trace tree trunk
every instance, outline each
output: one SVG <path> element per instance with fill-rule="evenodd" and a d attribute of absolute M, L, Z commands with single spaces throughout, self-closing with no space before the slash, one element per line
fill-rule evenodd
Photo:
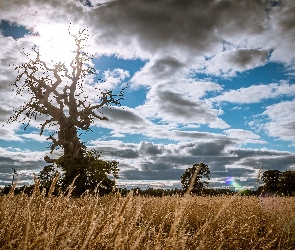
<path fill-rule="evenodd" d="M 66 121 L 60 122 L 59 121 L 60 129 L 60 130 L 58 134 L 58 139 L 64 149 L 64 156 L 69 156 L 73 158 L 75 158 L 81 153 L 83 148 L 85 147 L 80 141 L 77 135 L 77 129 L 71 121 L 67 120 Z"/>

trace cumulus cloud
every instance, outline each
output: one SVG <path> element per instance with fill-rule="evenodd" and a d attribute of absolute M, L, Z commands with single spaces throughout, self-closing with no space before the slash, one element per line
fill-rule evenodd
<path fill-rule="evenodd" d="M 97 146 L 92 146 L 96 149 L 106 153 L 105 158 L 108 154 L 113 160 L 116 154 L 112 153 L 120 147 L 122 151 L 131 150 L 136 157 L 131 158 L 126 155 L 116 159 L 120 161 L 120 174 L 122 179 L 133 180 L 147 180 L 180 179 L 186 168 L 200 162 L 205 162 L 210 167 L 211 173 L 212 187 L 218 187 L 225 186 L 225 181 L 229 176 L 237 180 L 243 177 L 246 181 L 247 185 L 254 187 L 257 177 L 258 170 L 262 167 L 263 171 L 271 169 L 278 169 L 282 171 L 293 168 L 295 156 L 293 153 L 264 149 L 259 150 L 251 149 L 243 149 L 234 147 L 234 141 L 229 139 L 222 140 L 203 142 L 194 141 L 175 144 L 158 144 L 143 141 L 138 144 L 132 143 L 124 143 L 117 141 L 101 141 L 97 142 Z"/>
<path fill-rule="evenodd" d="M 156 118 L 163 119 L 165 121 L 169 121 L 183 123 L 197 123 L 201 124 L 208 123 L 216 119 L 216 113 L 214 114 L 208 105 L 204 101 L 198 100 L 191 100 L 187 98 L 180 93 L 176 93 L 171 91 L 166 91 L 164 92 L 158 91 L 152 96 L 153 100 L 152 104 L 146 103 L 146 105 L 151 105 L 156 113 L 154 114 Z"/>
<path fill-rule="evenodd" d="M 267 107 L 263 114 L 269 117 L 269 122 L 264 125 L 265 130 L 267 131 L 270 136 L 276 137 L 283 140 L 290 141 L 295 141 L 295 118 L 293 114 L 294 114 L 295 108 L 295 100 L 291 101 L 284 101 Z"/>
<path fill-rule="evenodd" d="M 152 59 L 145 64 L 145 66 L 132 77 L 132 87 L 136 88 L 140 86 L 151 87 L 154 85 L 164 82 L 166 82 L 173 79 L 175 82 L 175 78 L 179 80 L 183 79 L 183 74 L 185 71 L 185 64 L 180 61 L 174 57 L 169 56 L 169 57 L 162 58 Z"/>
<path fill-rule="evenodd" d="M 23 138 L 28 139 L 40 142 L 47 142 L 47 139 L 48 137 L 44 135 L 39 136 L 41 135 L 38 133 L 33 133 L 35 132 L 28 134 L 24 134 L 20 136 Z"/>
<path fill-rule="evenodd" d="M 22 141 L 21 137 L 20 136 L 16 134 L 16 129 L 17 131 L 18 126 L 10 126 L 6 125 L 6 127 L 4 124 L 4 127 L 0 127 L 0 135 L 2 140 L 11 141 Z"/>
<path fill-rule="evenodd" d="M 33 173 L 38 173 L 42 168 L 42 164 L 44 167 L 44 162 L 43 158 L 45 153 L 40 151 L 41 152 L 35 151 L 36 152 L 28 151 L 23 151 L 19 149 L 4 148 L 0 147 L 0 155 L 1 153 L 0 162 L 0 186 L 9 185 L 11 184 L 12 178 L 13 169 L 15 169 L 18 174 L 15 178 L 20 180 L 20 185 L 27 185 L 33 181 Z"/>
<path fill-rule="evenodd" d="M 156 156 L 162 154 L 165 149 L 163 145 L 155 145 L 154 143 L 150 142 L 141 141 L 139 151 L 143 154 L 145 155 L 146 154 L 153 156 Z"/>
<path fill-rule="evenodd" d="M 175 1 L 163 2 L 159 1 L 155 2 L 137 1 L 115 1 L 96 9 L 96 20 L 104 29 L 100 35 L 110 39 L 117 36 L 119 41 L 128 41 L 135 48 L 139 50 L 149 51 L 153 54 L 165 53 L 170 54 L 178 53 L 180 48 L 183 52 L 192 53 L 198 55 L 209 55 L 222 49 L 221 41 L 225 40 L 241 42 L 250 35 L 254 36 L 266 30 L 267 20 L 263 2 L 257 2 L 249 4 L 242 1 L 209 1 L 203 2 Z M 117 45 L 121 43 L 112 39 L 112 43 Z M 134 33 L 138 39 L 133 40 Z"/>
<path fill-rule="evenodd" d="M 180 2 L 175 0 L 165 4 L 161 1 L 153 1 L 147 2 L 142 0 L 94 1 L 93 5 L 104 4 L 97 8 L 90 8 L 81 4 L 77 1 L 65 1 L 61 2 L 54 0 L 40 1 L 25 1 L 15 0 L 8 2 L 1 2 L 1 18 L 16 22 L 38 32 L 39 27 L 45 23 L 60 23 L 71 22 L 80 26 L 89 27 L 95 38 L 96 49 L 99 54 L 116 54 L 126 58 L 132 58 L 137 57 L 151 59 L 153 55 L 162 56 L 163 60 L 170 57 L 181 58 L 185 61 L 191 61 L 191 55 L 197 57 L 201 56 L 212 57 L 227 49 L 225 45 L 228 44 L 239 49 L 236 56 L 228 56 L 232 60 L 237 60 L 240 66 L 254 64 L 264 61 L 266 51 L 272 48 L 278 54 L 283 53 L 281 48 L 284 48 L 286 54 L 294 50 L 291 43 L 294 33 L 289 20 L 292 20 L 294 5 L 290 0 L 279 6 L 268 6 L 267 1 L 256 1 L 250 4 L 246 1 L 184 1 Z M 278 46 L 281 40 L 289 46 Z M 258 48 L 265 48 L 263 51 Z"/>
<path fill-rule="evenodd" d="M 253 131 L 248 131 L 241 129 L 227 129 L 229 130 L 225 130 L 225 133 L 231 137 L 241 142 L 241 144 L 253 143 L 260 144 L 266 144 L 267 142 L 261 139 L 259 135 L 252 132 Z"/>
<path fill-rule="evenodd" d="M 204 132 L 194 131 L 184 131 L 178 128 L 177 127 L 177 123 L 161 124 L 155 123 L 149 119 L 145 118 L 141 113 L 142 113 L 141 109 L 138 110 L 123 106 L 123 107 L 102 108 L 102 112 L 108 119 L 108 121 L 97 121 L 96 125 L 104 128 L 111 129 L 113 134 L 122 136 L 128 134 L 141 134 L 149 138 L 153 138 L 173 140 L 179 141 L 188 140 L 205 140 L 216 139 L 225 137 L 224 135 Z M 223 125 L 222 120 L 219 124 Z M 216 123 L 220 122 L 217 119 Z"/>
<path fill-rule="evenodd" d="M 167 89 L 167 85 L 161 85 L 155 86 L 147 93 L 147 101 L 142 105 L 135 109 L 146 117 L 156 119 L 160 119 L 164 122 L 168 122 L 186 124 L 208 124 L 212 127 L 225 128 L 229 126 L 226 123 L 218 117 L 219 111 L 213 108 L 210 103 L 200 99 L 203 94 L 202 88 L 209 87 L 206 91 L 210 91 L 210 84 L 199 82 L 200 89 L 195 89 L 189 92 L 190 88 L 192 87 L 190 83 L 186 84 L 184 81 L 184 84 L 179 86 L 187 87 L 185 91 L 180 92 L 176 92 L 177 87 L 172 90 Z M 211 87 L 215 86 L 211 83 Z M 214 90 L 219 88 L 211 88 Z"/>
<path fill-rule="evenodd" d="M 255 85 L 246 88 L 242 88 L 235 90 L 230 90 L 223 93 L 222 94 L 212 98 L 210 100 L 214 102 L 221 102 L 244 103 L 258 103 L 264 99 L 276 98 L 284 95 L 287 96 L 295 96 L 295 85 L 290 83 L 283 81 L 279 83 L 273 83 L 266 85 L 265 84 Z"/>
<path fill-rule="evenodd" d="M 262 1 L 246 5 L 243 1 L 235 2 L 210 1 L 193 3 L 172 1 L 165 5 L 160 2 L 124 1 L 115 1 L 98 8 L 90 9 L 71 1 L 66 1 L 56 10 L 54 1 L 45 1 L 43 8 L 36 8 L 39 10 L 34 15 L 33 20 L 43 21 L 50 13 L 55 12 L 54 18 L 50 22 L 62 23 L 66 20 L 70 21 L 74 14 L 79 16 L 79 26 L 84 22 L 87 27 L 89 23 L 95 36 L 94 43 L 97 45 L 95 49 L 103 48 L 106 54 L 109 48 L 114 48 L 110 52 L 126 58 L 125 52 L 129 53 L 135 49 L 130 57 L 148 57 L 151 61 L 138 73 L 139 77 L 146 71 L 146 75 L 150 75 L 162 79 L 173 74 L 188 70 L 194 66 L 191 59 L 192 54 L 197 57 L 206 55 L 206 51 L 210 52 L 214 62 L 218 58 L 217 54 L 221 54 L 233 68 L 238 66 L 237 70 L 247 69 L 265 61 L 267 50 L 253 49 L 250 41 L 248 48 L 226 51 L 224 53 L 224 41 L 230 41 L 235 40 L 238 47 L 245 43 L 243 37 L 259 36 L 263 30 L 267 32 L 268 23 L 266 7 Z M 3 4 L 3 18 L 7 18 L 35 28 L 38 33 L 38 23 L 28 18 L 19 19 L 9 11 L 9 5 Z M 13 13 L 23 14 L 34 9 L 34 3 L 22 8 L 17 7 Z M 144 77 L 141 82 L 150 84 L 154 82 Z M 184 53 L 187 47 L 188 54 Z M 200 13 L 199 9 L 205 10 Z M 156 54 L 157 60 L 153 59 Z M 152 26 L 153 22 L 158 24 Z M 220 50 L 215 52 L 214 48 Z M 198 22 L 198 26 L 193 25 Z M 150 52 L 146 55 L 150 47 Z M 71 12 L 67 11 L 70 7 Z"/>
<path fill-rule="evenodd" d="M 293 1 L 288 0 L 280 3 L 276 8 L 272 8 L 269 15 L 270 25 L 272 32 L 270 36 L 268 43 L 274 50 L 271 56 L 271 60 L 276 61 L 280 61 L 288 64 L 293 62 L 293 55 L 289 53 L 291 53 L 295 50 L 295 46 L 293 42 L 295 38 L 295 33 L 293 21 L 295 16 L 295 5 Z"/>
<path fill-rule="evenodd" d="M 208 142 L 192 143 L 185 145 L 185 152 L 190 155 L 192 156 L 205 157 L 217 157 L 224 156 L 228 155 L 226 151 L 227 146 L 234 144 L 232 143 L 234 142 L 229 139 L 225 139 L 223 140 L 219 140 Z"/>
<path fill-rule="evenodd" d="M 159 144 L 143 141 L 139 143 L 124 143 L 120 141 L 92 141 L 92 148 L 102 153 L 103 159 L 118 160 L 120 169 L 120 177 L 122 181 L 126 180 L 161 180 L 165 179 L 180 180 L 180 176 L 184 173 L 185 169 L 196 163 L 203 162 L 209 165 L 211 172 L 211 187 L 220 187 L 225 186 L 225 180 L 229 177 L 239 180 L 242 176 L 247 179 L 246 185 L 254 187 L 256 181 L 258 169 L 262 166 L 263 171 L 275 168 L 281 170 L 290 169 L 294 166 L 295 155 L 289 152 L 284 152 L 265 149 L 261 150 L 245 149 L 235 148 L 232 140 L 224 138 L 224 140 L 201 142 L 195 141 L 172 144 Z M 44 152 L 33 152 L 0 148 L 1 156 L 0 162 L 1 166 L 1 176 L 2 184 L 9 184 L 11 180 L 11 169 L 15 168 L 21 175 L 22 184 L 32 182 L 32 172 L 38 172 L 44 164 L 42 160 Z"/>
<path fill-rule="evenodd" d="M 118 68 L 113 70 L 108 70 L 104 72 L 103 71 L 104 79 L 105 79 L 104 82 L 99 84 L 100 88 L 105 89 L 113 89 L 117 87 L 123 81 L 130 76 L 128 71 L 121 69 Z"/>
<path fill-rule="evenodd" d="M 266 50 L 250 49 L 238 49 L 236 50 L 225 51 L 218 54 L 209 60 L 206 61 L 204 71 L 209 74 L 217 75 L 221 75 L 225 77 L 234 76 L 236 75 L 236 72 L 240 72 L 244 71 L 260 66 L 264 65 L 267 61 L 267 57 L 270 52 Z"/>

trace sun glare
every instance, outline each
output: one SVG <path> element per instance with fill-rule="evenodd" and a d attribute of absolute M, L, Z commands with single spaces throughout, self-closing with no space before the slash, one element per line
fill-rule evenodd
<path fill-rule="evenodd" d="M 51 63 L 64 62 L 68 66 L 73 58 L 75 49 L 75 42 L 73 37 L 69 35 L 69 26 L 59 24 L 54 25 L 44 25 L 38 28 L 39 34 L 36 39 L 38 40 L 36 42 L 39 49 L 41 59 L 50 64 Z M 75 34 L 79 31 L 71 27 L 70 30 L 72 34 Z"/>
<path fill-rule="evenodd" d="M 226 180 L 226 184 L 231 186 L 238 190 L 239 190 L 243 189 L 241 185 L 231 177 L 228 177 Z"/>

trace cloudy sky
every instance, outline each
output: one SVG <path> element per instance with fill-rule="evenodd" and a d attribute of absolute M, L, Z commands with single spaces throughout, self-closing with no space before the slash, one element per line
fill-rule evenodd
<path fill-rule="evenodd" d="M 215 0 L 120 0 L 116 1 L 98 0 L 86 1 L 62 0 L 1 0 L 0 5 L 0 142 L 0 186 L 11 183 L 13 167 L 18 172 L 22 185 L 32 178 L 32 173 L 38 173 L 45 164 L 43 157 L 49 155 L 47 138 L 53 130 L 47 129 L 41 137 L 38 128 L 42 120 L 33 121 L 26 131 L 21 123 L 7 123 L 13 109 L 18 109 L 29 96 L 15 95 L 10 85 L 18 74 L 10 64 L 20 64 L 28 60 L 19 52 L 23 49 L 30 54 L 32 45 L 37 45 L 44 61 L 70 61 L 73 40 L 67 30 L 70 24 L 73 30 L 88 27 L 89 39 L 87 43 L 87 51 L 95 56 L 93 63 L 105 85 L 117 91 L 126 86 L 125 97 L 121 107 L 103 110 L 110 121 L 96 121 L 91 132 L 81 135 L 82 140 L 90 147 L 97 149 L 104 158 L 120 161 L 120 176 L 119 185 L 147 187 L 180 187 L 180 177 L 186 169 L 196 163 L 203 162 L 209 166 L 211 171 L 210 187 L 238 187 L 255 188 L 258 170 L 278 169 L 282 171 L 295 169 L 295 59 L 295 2 L 291 0 L 257 0 L 253 1 Z"/>

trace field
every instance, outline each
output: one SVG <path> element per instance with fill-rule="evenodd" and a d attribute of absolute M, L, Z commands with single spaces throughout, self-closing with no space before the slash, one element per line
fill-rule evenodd
<path fill-rule="evenodd" d="M 130 194 L 123 198 L 120 194 L 112 194 L 104 197 L 94 196 L 86 196 L 78 198 L 72 198 L 67 196 L 49 197 L 36 193 L 29 197 L 25 195 L 9 195 L 0 197 L 0 249 L 168 249 L 294 249 L 295 243 L 295 197 L 274 197 L 264 198 L 260 197 L 232 196 L 207 197 L 186 195 L 182 197 L 177 196 L 147 197 Z"/>

